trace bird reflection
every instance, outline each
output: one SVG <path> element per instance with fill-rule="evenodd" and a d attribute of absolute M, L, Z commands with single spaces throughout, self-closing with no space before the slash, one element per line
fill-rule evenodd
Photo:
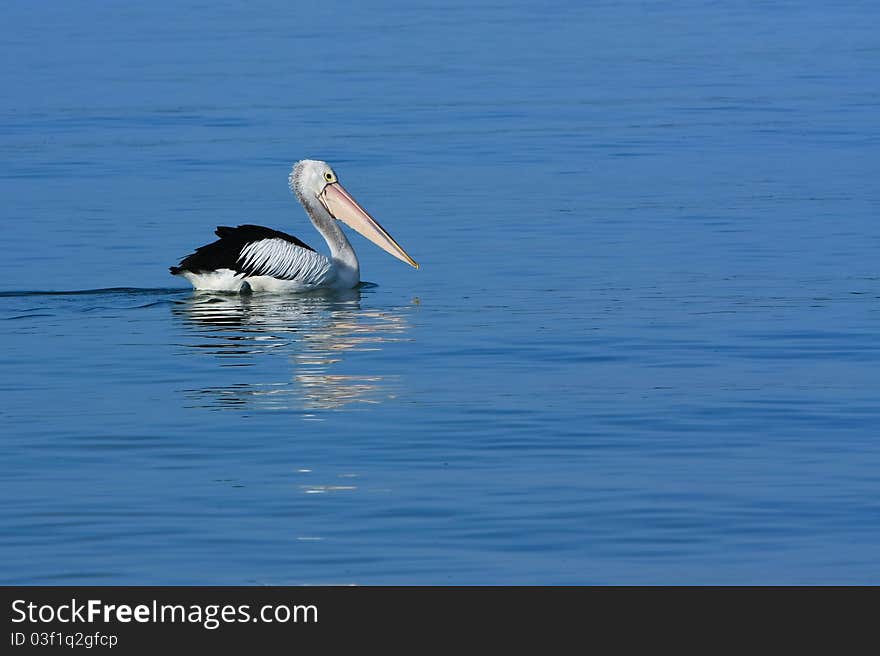
<path fill-rule="evenodd" d="M 214 355 L 221 365 L 210 377 L 223 383 L 196 390 L 187 390 L 187 397 L 202 406 L 236 408 L 323 410 L 340 408 L 354 404 L 376 404 L 394 396 L 394 379 L 380 374 L 344 373 L 345 356 L 359 352 L 382 350 L 388 343 L 407 339 L 408 324 L 401 309 L 365 309 L 361 307 L 362 289 L 294 296 L 217 294 L 210 292 L 197 292 L 174 306 L 174 313 L 184 321 L 192 340 L 184 345 L 197 353 Z"/>

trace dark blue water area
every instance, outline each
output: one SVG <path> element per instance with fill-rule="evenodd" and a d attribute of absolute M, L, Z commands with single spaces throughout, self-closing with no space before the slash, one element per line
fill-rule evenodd
<path fill-rule="evenodd" d="M 694 2 L 506 3 L 140 3 L 6 3 L 0 37 L 0 186 L 3 254 L 0 264 L 0 584 L 880 583 L 880 122 L 880 9 L 872 2 Z M 321 251 L 323 243 L 286 187 L 290 165 L 304 156 L 328 160 L 348 188 L 422 265 L 415 271 L 354 235 L 366 286 L 335 294 L 237 296 L 194 292 L 166 270 L 223 225 L 261 223 L 296 235 Z"/>

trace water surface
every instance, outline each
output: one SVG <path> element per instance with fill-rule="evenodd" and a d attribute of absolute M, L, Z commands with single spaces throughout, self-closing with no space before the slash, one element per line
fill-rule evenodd
<path fill-rule="evenodd" d="M 9 4 L 1 34 L 0 167 L 5 252 L 0 262 L 0 440 L 0 583 L 52 584 L 593 583 L 851 583 L 880 581 L 880 344 L 880 268 L 877 10 L 873 3 L 695 2 L 557 3 L 552 12 L 527 4 L 454 3 L 438 9 L 400 2 L 311 6 L 307 15 L 289 3 L 121 6 Z M 324 247 L 285 185 L 289 166 L 301 156 L 328 159 L 347 187 L 423 266 L 416 272 L 355 236 L 366 286 L 342 294 L 244 297 L 193 293 L 165 268 L 210 238 L 215 225 L 267 224 Z"/>

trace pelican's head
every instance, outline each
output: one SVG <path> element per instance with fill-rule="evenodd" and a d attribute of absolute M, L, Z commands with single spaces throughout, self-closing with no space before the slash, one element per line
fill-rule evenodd
<path fill-rule="evenodd" d="M 327 162 L 316 160 L 301 160 L 294 165 L 289 177 L 290 188 L 302 202 L 309 204 L 316 199 L 333 218 L 343 222 L 387 252 L 416 268 L 420 267 L 397 243 L 378 222 L 365 211 L 340 184 L 334 171 Z"/>

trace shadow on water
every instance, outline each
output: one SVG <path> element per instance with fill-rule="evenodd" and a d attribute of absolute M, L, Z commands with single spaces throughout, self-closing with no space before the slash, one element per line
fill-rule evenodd
<path fill-rule="evenodd" d="M 22 298 L 38 296 L 97 296 L 120 295 L 132 296 L 164 294 L 184 294 L 190 290 L 183 288 L 148 288 L 114 287 L 82 290 L 42 291 L 0 291 L 0 298 Z"/>
<path fill-rule="evenodd" d="M 187 398 L 201 407 L 312 411 L 338 409 L 355 404 L 376 404 L 394 396 L 395 377 L 377 373 L 363 373 L 361 361 L 358 373 L 346 372 L 347 361 L 357 354 L 382 350 L 387 343 L 406 340 L 409 326 L 401 310 L 362 308 L 362 289 L 340 292 L 291 296 L 263 295 L 234 295 L 198 292 L 174 304 L 173 312 L 183 323 L 191 340 L 183 345 L 189 350 L 215 359 L 220 368 L 210 380 L 223 383 L 185 391 Z"/>

